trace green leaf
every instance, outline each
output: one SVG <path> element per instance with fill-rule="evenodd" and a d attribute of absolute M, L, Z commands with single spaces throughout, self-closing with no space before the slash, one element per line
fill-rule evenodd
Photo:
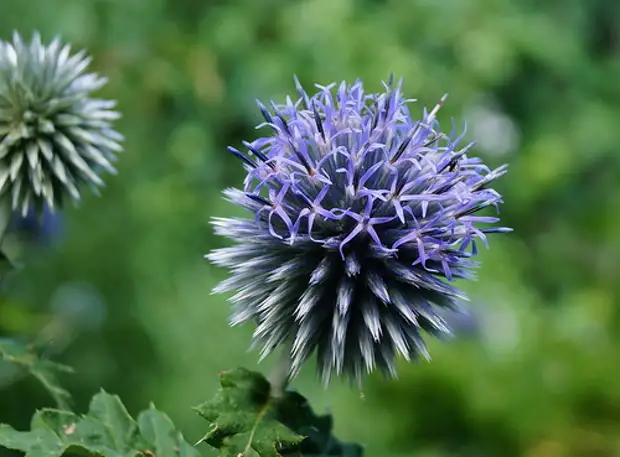
<path fill-rule="evenodd" d="M 178 440 L 175 437 L 175 427 L 169 418 L 159 412 L 151 405 L 150 409 L 142 412 L 138 417 L 138 425 L 140 433 L 147 443 L 152 443 L 154 447 L 154 453 L 158 456 L 176 455 L 177 450 L 180 452 Z M 197 454 L 195 447 L 189 447 L 193 452 Z M 188 452 L 187 448 L 184 452 Z"/>
<path fill-rule="evenodd" d="M 93 398 L 90 405 L 88 417 L 85 419 L 104 425 L 106 441 L 112 449 L 123 449 L 131 441 L 131 437 L 136 433 L 137 426 L 118 397 L 102 393 Z"/>
<path fill-rule="evenodd" d="M 350 457 L 363 457 L 363 448 L 357 443 L 346 443 L 339 440 L 332 434 L 333 428 L 333 417 L 329 414 L 317 416 L 312 409 L 307 399 L 297 392 L 289 390 L 278 404 L 278 415 L 285 424 L 298 433 L 306 437 L 299 447 L 299 452 L 305 457 L 331 456 Z"/>
<path fill-rule="evenodd" d="M 0 342 L 0 361 L 7 362 L 17 366 L 25 373 L 29 373 L 37 379 L 51 395 L 59 408 L 66 409 L 70 408 L 71 398 L 70 393 L 61 387 L 58 378 L 58 373 L 73 373 L 72 368 L 64 365 L 58 364 L 40 357 L 34 350 L 14 340 L 8 339 L 2 339 Z"/>
<path fill-rule="evenodd" d="M 153 405 L 147 410 L 141 413 L 135 422 L 118 397 L 102 391 L 93 397 L 87 414 L 81 417 L 71 412 L 53 409 L 44 409 L 36 412 L 32 419 L 30 431 L 20 432 L 7 425 L 0 424 L 0 446 L 10 449 L 24 452 L 27 457 L 60 457 L 66 453 L 110 457 L 199 457 L 197 450 L 184 440 L 166 415 L 156 410 Z"/>
<path fill-rule="evenodd" d="M 342 443 L 332 436 L 332 416 L 316 416 L 303 396 L 293 391 L 287 391 L 281 396 L 275 397 L 271 396 L 271 385 L 261 374 L 241 368 L 220 373 L 221 388 L 213 399 L 198 406 L 194 409 L 211 424 L 202 441 L 220 450 L 220 457 L 272 457 L 295 456 L 328 456 L 361 457 L 363 449 L 359 445 Z"/>
<path fill-rule="evenodd" d="M 270 396 L 271 385 L 261 374 L 240 368 L 235 370 L 220 373 L 221 388 L 213 399 L 195 407 L 196 411 L 210 423 L 209 429 L 202 441 L 220 450 L 220 457 L 281 457 L 284 451 L 297 449 L 304 437 L 294 432 L 278 420 L 276 406 L 277 400 Z"/>

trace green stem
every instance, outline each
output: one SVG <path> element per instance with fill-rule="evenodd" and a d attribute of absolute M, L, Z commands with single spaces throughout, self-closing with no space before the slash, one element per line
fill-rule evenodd
<path fill-rule="evenodd" d="M 289 343 L 282 348 L 282 352 L 279 361 L 274 365 L 268 378 L 271 385 L 271 397 L 278 398 L 283 396 L 288 386 L 290 370 L 292 365 L 292 362 L 290 354 L 292 343 Z"/>
<path fill-rule="evenodd" d="M 12 206 L 8 196 L 3 197 L 5 198 L 0 198 L 0 251 L 2 246 L 2 242 L 7 229 L 10 223 L 13 211 L 12 210 Z"/>
<path fill-rule="evenodd" d="M 11 261 L 2 250 L 3 241 L 9 226 L 13 214 L 12 207 L 9 197 L 6 195 L 0 198 L 0 289 L 1 291 L 7 270 L 8 269 L 15 268 Z"/>

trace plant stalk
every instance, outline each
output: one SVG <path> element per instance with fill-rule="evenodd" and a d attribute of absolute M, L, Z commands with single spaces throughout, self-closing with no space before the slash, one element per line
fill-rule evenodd
<path fill-rule="evenodd" d="M 283 347 L 278 361 L 274 366 L 269 374 L 268 379 L 271 385 L 271 396 L 275 398 L 279 398 L 283 396 L 288 386 L 290 379 L 290 371 L 292 364 L 290 352 L 292 348 L 292 342 L 291 342 Z"/>

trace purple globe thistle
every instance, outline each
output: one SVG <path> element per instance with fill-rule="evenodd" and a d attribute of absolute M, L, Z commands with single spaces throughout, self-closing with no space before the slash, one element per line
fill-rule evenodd
<path fill-rule="evenodd" d="M 273 134 L 244 144 L 248 155 L 230 146 L 229 150 L 244 162 L 247 173 L 244 189 L 225 189 L 226 198 L 252 212 L 253 219 L 214 218 L 216 233 L 236 241 L 234 246 L 215 250 L 207 256 L 215 264 L 229 268 L 232 275 L 214 289 L 215 293 L 234 291 L 231 325 L 255 321 L 254 344 L 262 346 L 262 359 L 279 346 L 289 344 L 291 362 L 290 377 L 294 377 L 308 358 L 316 351 L 320 377 L 326 384 L 334 373 L 358 380 L 375 369 L 396 377 L 395 361 L 398 354 L 409 360 L 429 356 L 422 337 L 424 332 L 440 337 L 451 333 L 437 310 L 458 308 L 465 295 L 450 283 L 457 278 L 473 279 L 477 238 L 486 243 L 488 233 L 510 231 L 505 228 L 478 226 L 498 222 L 499 218 L 475 215 L 479 210 L 501 203 L 501 196 L 488 185 L 506 172 L 506 165 L 491 171 L 480 159 L 466 156 L 473 144 L 458 148 L 463 136 L 444 135 L 435 116 L 446 97 L 429 113 L 425 109 L 421 120 L 412 119 L 401 91 L 401 82 L 394 86 L 391 77 L 382 94 L 365 94 L 360 80 L 349 86 L 344 81 L 333 94 L 334 83 L 310 97 L 295 79 L 300 99 L 294 103 L 289 97 L 284 105 L 271 104 L 272 112 L 257 102 L 266 121 L 257 127 L 269 126 Z"/>

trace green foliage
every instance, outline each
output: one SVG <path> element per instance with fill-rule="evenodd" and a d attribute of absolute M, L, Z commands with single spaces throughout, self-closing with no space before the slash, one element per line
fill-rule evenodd
<path fill-rule="evenodd" d="M 270 383 L 259 374 L 240 369 L 220 373 L 221 389 L 213 400 L 203 403 L 195 410 L 211 424 L 209 430 L 201 441 L 221 450 L 221 456 L 232 457 L 240 454 L 244 456 L 280 457 L 283 452 L 296 449 L 304 438 L 295 433 L 278 420 L 275 407 L 276 401 L 270 394 Z"/>
<path fill-rule="evenodd" d="M 198 413 L 210 423 L 209 430 L 201 441 L 219 449 L 221 457 L 267 457 L 298 456 L 313 457 L 323 456 L 362 457 L 362 448 L 356 444 L 342 443 L 332 435 L 332 419 L 330 415 L 316 416 L 303 396 L 295 392 L 289 391 L 277 396 L 272 395 L 270 382 L 259 373 L 239 368 L 220 373 L 221 388 L 214 398 L 195 408 Z"/>
<path fill-rule="evenodd" d="M 317 416 L 312 409 L 307 399 L 295 391 L 287 391 L 283 397 L 277 402 L 277 414 L 286 425 L 301 435 L 307 437 L 300 443 L 299 452 L 305 457 L 333 456 L 346 457 L 363 457 L 363 448 L 359 444 L 344 442 L 336 438 L 333 434 L 333 418 L 331 414 Z"/>
<path fill-rule="evenodd" d="M 186 442 L 167 416 L 155 409 L 153 405 L 147 410 L 141 412 L 136 421 L 132 418 L 119 398 L 102 391 L 93 397 L 87 415 L 80 416 L 71 412 L 52 409 L 44 409 L 36 412 L 31 421 L 31 430 L 23 432 L 17 431 L 8 425 L 0 424 L 0 446 L 25 452 L 26 457 L 60 457 L 66 453 L 96 455 L 106 457 L 128 457 L 139 456 L 162 457 L 195 457 L 199 455 L 195 448 Z"/>
<path fill-rule="evenodd" d="M 53 398 L 59 408 L 64 409 L 68 409 L 71 403 L 71 396 L 69 392 L 61 387 L 58 378 L 58 374 L 63 373 L 73 373 L 73 368 L 53 362 L 41 357 L 34 348 L 26 346 L 14 340 L 8 339 L 0 339 L 0 362 L 11 364 L 17 367 L 19 371 L 18 376 L 25 374 L 29 374 L 35 377 L 49 393 Z"/>

